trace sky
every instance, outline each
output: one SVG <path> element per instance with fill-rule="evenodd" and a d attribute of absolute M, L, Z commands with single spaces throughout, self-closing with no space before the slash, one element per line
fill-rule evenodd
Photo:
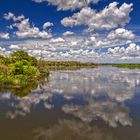
<path fill-rule="evenodd" d="M 1 0 L 0 3 L 0 54 L 8 56 L 12 52 L 20 50 L 23 50 L 36 57 L 39 59 L 41 58 L 46 60 L 71 61 L 69 60 L 86 62 L 109 63 L 140 63 L 140 22 L 139 18 L 140 8 L 140 0 L 71 0 L 5 0 Z"/>

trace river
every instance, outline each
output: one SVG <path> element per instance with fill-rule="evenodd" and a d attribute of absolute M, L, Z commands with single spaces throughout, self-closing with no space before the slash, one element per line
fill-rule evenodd
<path fill-rule="evenodd" d="M 56 71 L 52 71 L 46 81 L 40 85 L 38 85 L 31 90 L 25 89 L 17 91 L 5 90 L 1 90 L 0 95 L 0 140 L 140 140 L 140 69 L 124 69 L 109 67 L 101 67 L 90 69 L 70 70 Z"/>

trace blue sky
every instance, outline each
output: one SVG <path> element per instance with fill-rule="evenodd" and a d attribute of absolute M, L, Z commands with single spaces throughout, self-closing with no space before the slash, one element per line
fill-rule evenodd
<path fill-rule="evenodd" d="M 140 0 L 115 0 L 117 1 L 109 0 L 87 0 L 87 4 L 85 4 L 84 0 L 71 0 L 69 1 L 59 0 L 2 0 L 0 2 L 0 49 L 2 54 L 7 55 L 12 51 L 23 49 L 28 52 L 39 57 L 43 53 L 45 59 L 56 60 L 71 60 L 72 57 L 74 60 L 85 61 L 92 61 L 96 59 L 98 63 L 99 62 L 126 62 L 130 61 L 135 62 L 140 62 L 140 52 L 139 45 L 140 27 L 139 12 Z M 27 48 L 23 47 L 27 43 Z M 116 11 L 111 13 L 109 10 Z M 24 16 L 20 19 L 19 19 L 21 15 Z M 46 24 L 47 22 L 46 26 L 42 26 Z"/>
<path fill-rule="evenodd" d="M 16 15 L 21 15 L 22 13 L 26 17 L 30 18 L 31 22 L 40 27 L 41 27 L 44 22 L 49 21 L 54 23 L 56 25 L 53 27 L 53 31 L 58 34 L 60 32 L 66 31 L 67 29 L 68 28 L 64 28 L 59 21 L 65 17 L 72 15 L 75 11 L 79 11 L 78 10 L 72 11 L 71 10 L 65 11 L 57 11 L 57 7 L 55 6 L 49 6 L 47 2 L 41 3 L 40 4 L 36 3 L 31 0 L 9 0 L 1 0 L 0 5 L 1 5 L 0 12 L 1 17 L 0 22 L 0 26 L 4 32 L 6 29 L 5 27 L 9 24 L 3 19 L 2 18 L 4 13 L 12 12 L 13 13 Z M 135 27 L 140 28 L 140 24 L 139 15 L 140 9 L 139 11 L 140 1 L 138 0 L 116 0 L 117 3 L 118 1 L 120 5 L 124 3 L 124 2 L 129 3 L 133 3 L 133 10 L 130 15 L 131 15 L 131 20 L 128 26 L 135 29 Z M 93 5 L 90 6 L 98 10 L 101 10 L 107 5 L 112 2 L 115 2 L 112 0 L 103 0 L 98 3 L 99 4 Z M 78 30 L 79 32 L 79 28 L 75 28 L 77 29 L 70 29 L 75 31 Z"/>

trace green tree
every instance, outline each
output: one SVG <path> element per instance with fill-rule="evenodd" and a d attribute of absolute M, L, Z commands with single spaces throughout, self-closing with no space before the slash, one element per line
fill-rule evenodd
<path fill-rule="evenodd" d="M 21 50 L 22 51 L 13 52 L 11 55 L 11 60 L 13 63 L 19 61 L 25 60 L 29 62 L 32 66 L 37 66 L 37 59 L 36 58 L 29 55 L 28 53 Z"/>
<path fill-rule="evenodd" d="M 26 60 L 21 60 L 23 61 L 17 61 L 16 63 L 12 64 L 12 71 L 14 75 L 22 75 L 30 77 L 32 77 L 37 76 L 35 77 L 39 76 L 40 72 L 39 71 L 35 66 L 31 66 L 30 64 L 31 63 Z"/>

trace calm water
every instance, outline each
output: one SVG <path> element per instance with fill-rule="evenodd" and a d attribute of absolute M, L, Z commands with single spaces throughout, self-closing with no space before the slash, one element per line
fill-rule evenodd
<path fill-rule="evenodd" d="M 5 91 L 3 90 L 0 94 L 0 140 L 140 140 L 140 70 L 121 69 L 109 67 L 100 67 L 93 69 L 84 69 L 72 71 L 61 71 L 51 72 L 48 80 L 40 85 L 34 87 L 31 92 L 29 88 L 17 91 Z"/>

